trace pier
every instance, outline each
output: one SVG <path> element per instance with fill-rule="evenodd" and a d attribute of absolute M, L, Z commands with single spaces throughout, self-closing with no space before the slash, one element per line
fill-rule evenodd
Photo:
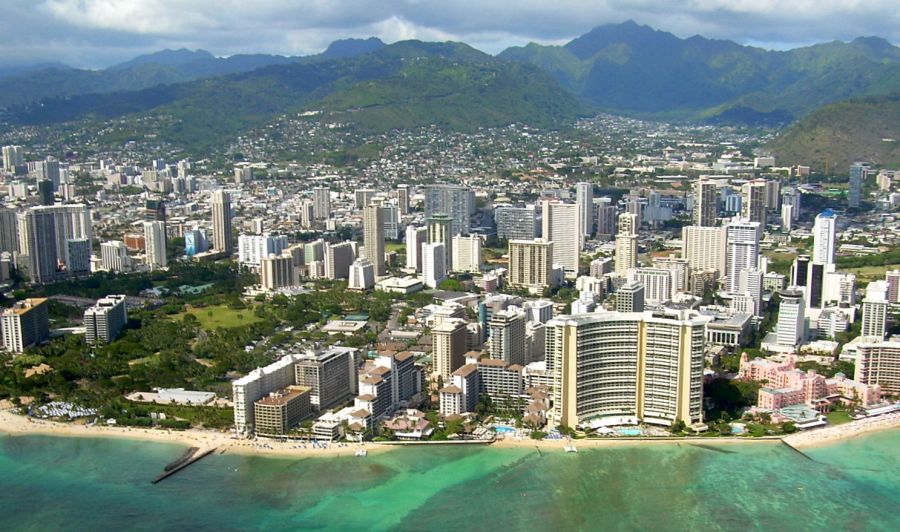
<path fill-rule="evenodd" d="M 205 449 L 201 449 L 197 447 L 191 447 L 180 457 L 166 466 L 161 474 L 151 481 L 152 484 L 156 484 L 180 471 L 203 458 L 215 452 L 215 447 Z"/>
<path fill-rule="evenodd" d="M 814 459 L 789 443 L 784 439 L 782 439 L 781 442 L 790 449 L 808 460 L 812 461 L 816 461 Z"/>

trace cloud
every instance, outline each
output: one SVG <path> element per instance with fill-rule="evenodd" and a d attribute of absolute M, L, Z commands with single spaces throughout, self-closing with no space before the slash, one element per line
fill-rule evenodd
<path fill-rule="evenodd" d="M 695 34 L 766 46 L 783 48 L 837 39 L 848 40 L 861 35 L 877 35 L 900 43 L 900 13 L 894 0 L 631 0 L 504 0 L 257 0 L 32 0 L 0 0 L 0 8 L 6 23 L 0 38 L 0 62 L 62 61 L 80 66 L 98 67 L 162 48 L 205 48 L 218 55 L 255 52 L 300 55 L 319 52 L 337 38 L 377 36 L 388 42 L 412 38 L 427 40 L 462 40 L 491 53 L 529 42 L 562 43 L 599 25 L 631 19 L 687 38 Z"/>

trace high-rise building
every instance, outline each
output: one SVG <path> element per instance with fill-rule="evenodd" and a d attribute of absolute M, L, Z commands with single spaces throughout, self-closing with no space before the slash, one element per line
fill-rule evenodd
<path fill-rule="evenodd" d="M 254 433 L 263 436 L 284 437 L 304 419 L 312 413 L 310 397 L 310 388 L 299 386 L 290 386 L 284 389 L 271 392 L 265 397 L 261 398 L 254 402 Z"/>
<path fill-rule="evenodd" d="M 315 187 L 313 190 L 314 212 L 316 220 L 325 220 L 329 219 L 331 215 L 330 194 L 330 189 L 326 187 Z"/>
<path fill-rule="evenodd" d="M 562 265 L 567 276 L 576 277 L 579 270 L 579 259 L 584 237 L 579 230 L 572 230 L 579 227 L 581 222 L 578 205 L 547 201 L 543 201 L 542 206 L 542 221 L 543 227 L 542 238 L 546 241 L 553 242 L 553 263 Z"/>
<path fill-rule="evenodd" d="M 12 173 L 15 172 L 17 166 L 25 164 L 24 157 L 24 149 L 20 146 L 8 145 L 10 146 L 3 146 L 2 150 L 3 162 L 3 171 Z"/>
<path fill-rule="evenodd" d="M 761 226 L 758 222 L 735 219 L 728 223 L 726 227 L 726 247 L 725 264 L 727 281 L 726 285 L 728 292 L 735 293 L 739 290 L 740 273 L 743 269 L 754 268 L 758 266 L 760 231 Z"/>
<path fill-rule="evenodd" d="M 440 243 L 444 245 L 443 249 L 444 253 L 444 266 L 449 268 L 452 264 L 452 236 L 459 233 L 453 232 L 453 221 L 448 215 L 442 214 L 437 214 L 427 218 L 427 242 L 430 244 Z"/>
<path fill-rule="evenodd" d="M 121 241 L 116 240 L 101 243 L 100 247 L 101 251 L 101 267 L 105 270 L 118 273 L 130 271 L 131 267 L 126 245 Z"/>
<path fill-rule="evenodd" d="M 295 284 L 294 277 L 293 258 L 289 255 L 269 255 L 260 259 L 260 271 L 261 285 L 264 290 L 273 291 L 281 288 L 293 286 Z"/>
<path fill-rule="evenodd" d="M 199 229 L 184 230 L 183 236 L 185 241 L 185 255 L 192 258 L 194 255 L 208 251 L 208 243 L 205 233 Z"/>
<path fill-rule="evenodd" d="M 541 292 L 556 285 L 553 274 L 553 251 L 554 243 L 536 239 L 531 241 L 525 240 L 509 240 L 509 286 L 516 288 L 525 288 L 535 292 Z"/>
<path fill-rule="evenodd" d="M 352 263 L 349 270 L 348 285 L 349 290 L 365 291 L 373 288 L 375 284 L 375 270 L 374 266 L 368 258 L 359 258 Z"/>
<path fill-rule="evenodd" d="M 109 344 L 117 337 L 127 322 L 126 295 L 111 295 L 97 300 L 95 305 L 86 309 L 83 318 L 85 329 L 85 341 L 89 345 Z"/>
<path fill-rule="evenodd" d="M 762 308 L 763 284 L 764 273 L 759 268 L 748 268 L 741 271 L 739 275 L 738 294 L 742 294 L 749 297 L 752 308 L 747 310 L 751 310 L 752 315 L 760 316 Z"/>
<path fill-rule="evenodd" d="M 315 212 L 315 204 L 313 200 L 308 198 L 305 198 L 300 201 L 300 215 L 301 227 L 305 229 L 309 229 L 313 227 L 316 219 Z"/>
<path fill-rule="evenodd" d="M 451 221 L 451 235 L 470 233 L 470 219 L 475 210 L 474 191 L 467 186 L 442 184 L 426 186 L 424 191 L 425 199 L 425 216 L 430 219 L 436 215 L 441 214 L 448 216 Z M 449 249 L 449 239 L 446 243 Z"/>
<path fill-rule="evenodd" d="M 47 208 L 34 208 L 18 214 L 19 240 L 19 253 L 18 264 L 20 268 L 24 266 L 28 277 L 34 283 L 42 284 L 55 281 L 61 275 L 59 271 L 59 256 L 55 245 L 57 232 L 56 224 L 57 220 L 55 214 Z"/>
<path fill-rule="evenodd" d="M 240 235 L 238 241 L 238 260 L 241 265 L 252 268 L 259 268 L 262 259 L 271 255 L 280 255 L 288 246 L 288 240 L 286 236 L 282 235 L 267 235 Z"/>
<path fill-rule="evenodd" d="M 518 364 L 523 366 L 527 363 L 525 346 L 526 338 L 526 312 L 518 307 L 512 306 L 504 310 L 497 311 L 492 314 L 488 325 L 490 329 L 489 352 L 491 358 L 505 361 L 510 364 Z"/>
<path fill-rule="evenodd" d="M 365 255 L 374 268 L 374 273 L 376 277 L 382 277 L 387 274 L 385 259 L 384 210 L 379 202 L 373 202 L 366 205 L 363 209 L 363 218 L 364 240 Z"/>
<path fill-rule="evenodd" d="M 672 287 L 673 295 L 677 292 L 682 292 L 686 293 L 690 291 L 690 276 L 691 270 L 689 262 L 685 259 L 681 258 L 677 258 L 672 254 L 667 257 L 657 257 L 653 259 L 653 267 L 659 269 L 664 269 L 670 271 L 672 275 Z"/>
<path fill-rule="evenodd" d="M 382 208 L 384 219 L 384 238 L 395 241 L 399 239 L 401 226 L 400 221 L 400 212 L 398 206 L 393 204 L 383 204 Z"/>
<path fill-rule="evenodd" d="M 576 184 L 576 203 L 578 207 L 579 218 L 581 231 L 584 239 L 589 238 L 593 233 L 593 224 L 594 220 L 593 211 L 593 187 L 592 183 L 580 182 Z"/>
<path fill-rule="evenodd" d="M 91 262 L 92 250 L 91 241 L 85 237 L 78 239 L 70 239 L 66 241 L 67 248 L 65 265 L 63 265 L 66 273 L 73 276 L 80 276 L 90 274 L 91 270 Z"/>
<path fill-rule="evenodd" d="M 629 270 L 637 267 L 638 243 L 638 237 L 635 231 L 637 224 L 635 215 L 628 213 L 623 213 L 619 217 L 618 233 L 615 238 L 615 273 L 624 278 Z"/>
<path fill-rule="evenodd" d="M 886 341 L 876 338 L 864 338 L 858 343 L 854 380 L 863 384 L 880 386 L 883 392 L 896 396 L 900 394 L 900 341 Z"/>
<path fill-rule="evenodd" d="M 222 190 L 216 190 L 212 196 L 212 224 L 213 248 L 215 251 L 229 255 L 233 253 L 234 249 L 230 194 Z"/>
<path fill-rule="evenodd" d="M 501 240 L 532 240 L 537 237 L 538 228 L 536 211 L 533 204 L 522 207 L 504 206 L 497 207 L 494 211 L 494 217 L 497 228 L 497 238 Z"/>
<path fill-rule="evenodd" d="M 422 268 L 422 247 L 427 241 L 427 228 L 423 227 L 418 227 L 410 225 L 406 229 L 406 237 L 405 241 L 406 253 L 406 268 L 413 271 L 421 272 Z"/>
<path fill-rule="evenodd" d="M 629 281 L 616 292 L 616 311 L 624 313 L 627 312 L 644 312 L 645 293 L 643 284 L 638 281 Z"/>
<path fill-rule="evenodd" d="M 16 213 L 15 209 L 0 206 L 0 253 L 7 252 L 14 254 L 18 252 L 18 225 Z"/>
<path fill-rule="evenodd" d="M 324 254 L 325 268 L 325 276 L 329 279 L 348 279 L 350 266 L 357 257 L 353 246 L 349 241 L 337 244 L 325 244 Z M 307 263 L 311 262 L 307 260 Z"/>
<path fill-rule="evenodd" d="M 836 248 L 835 244 L 836 236 L 836 215 L 829 209 L 816 216 L 813 232 L 814 243 L 813 246 L 813 263 L 826 265 L 835 263 Z"/>
<path fill-rule="evenodd" d="M 546 324 L 546 365 L 552 381 L 550 393 L 553 406 L 548 416 L 552 425 L 562 424 L 573 428 L 605 416 L 636 416 L 646 423 L 669 425 L 678 420 L 690 424 L 702 422 L 705 319 L 690 311 L 681 311 L 677 317 L 662 317 L 647 313 L 600 312 L 578 316 L 559 316 Z"/>
<path fill-rule="evenodd" d="M 866 288 L 866 296 L 862 303 L 862 320 L 860 336 L 869 337 L 875 337 L 879 339 L 884 339 L 886 332 L 887 317 L 890 304 L 887 298 L 888 292 L 888 284 L 884 281 L 872 281 Z"/>
<path fill-rule="evenodd" d="M 48 300 L 44 298 L 31 298 L 16 302 L 13 306 L 0 311 L 0 333 L 3 339 L 2 346 L 5 350 L 16 353 L 21 353 L 29 346 L 40 343 L 48 339 L 50 335 L 49 320 Z"/>
<path fill-rule="evenodd" d="M 410 195 L 410 188 L 408 184 L 400 184 L 397 188 L 398 207 L 401 215 L 405 215 L 409 213 L 410 207 L 410 203 L 409 199 Z"/>
<path fill-rule="evenodd" d="M 717 218 L 717 192 L 716 183 L 701 176 L 701 178 L 697 181 L 695 190 L 694 213 L 694 225 L 700 227 L 712 227 L 716 226 Z"/>
<path fill-rule="evenodd" d="M 166 238 L 165 222 L 144 222 L 143 226 L 144 230 L 146 262 L 148 266 L 151 270 L 167 267 Z"/>
<path fill-rule="evenodd" d="M 851 208 L 859 208 L 861 203 L 861 196 L 863 184 L 868 173 L 869 166 L 866 163 L 856 162 L 851 165 L 849 174 L 848 197 L 848 206 Z"/>
<path fill-rule="evenodd" d="M 470 236 L 465 236 L 457 235 L 452 238 L 452 271 L 459 272 L 473 272 L 478 273 L 481 269 L 481 241 L 480 237 L 474 235 Z"/>
<path fill-rule="evenodd" d="M 887 285 L 887 298 L 890 303 L 900 303 L 900 270 L 896 269 L 895 270 L 889 271 L 885 273 L 885 281 Z"/>
<path fill-rule="evenodd" d="M 378 193 L 378 191 L 374 189 L 358 189 L 354 191 L 355 207 L 358 209 L 363 209 L 370 204 L 375 197 Z"/>
<path fill-rule="evenodd" d="M 766 214 L 767 198 L 766 181 L 760 179 L 745 183 L 742 187 L 742 217 L 752 222 L 758 222 L 763 229 L 766 224 Z"/>
<path fill-rule="evenodd" d="M 444 250 L 445 245 L 439 241 L 434 243 L 427 243 L 422 246 L 422 272 L 423 282 L 427 287 L 436 288 L 446 277 L 446 265 L 445 260 L 446 254 Z"/>
<path fill-rule="evenodd" d="M 795 287 L 781 292 L 781 300 L 779 308 L 776 330 L 776 341 L 778 345 L 797 347 L 805 341 L 806 335 L 805 312 L 805 304 L 803 292 Z"/>
<path fill-rule="evenodd" d="M 644 288 L 644 299 L 647 305 L 657 305 L 670 300 L 674 294 L 673 285 L 673 276 L 671 271 L 667 269 L 649 268 L 635 268 L 628 271 L 629 281 L 639 282 Z"/>
<path fill-rule="evenodd" d="M 274 391 L 283 389 L 295 384 L 295 370 L 294 365 L 300 355 L 287 355 L 274 363 L 262 368 L 257 368 L 245 376 L 232 382 L 232 394 L 234 406 L 234 419 L 236 433 L 246 435 L 253 434 L 255 425 L 254 403 Z"/>
<path fill-rule="evenodd" d="M 433 344 L 433 372 L 448 382 L 451 374 L 465 363 L 467 329 L 465 319 L 451 318 L 432 328 Z"/>
<path fill-rule="evenodd" d="M 307 351 L 296 356 L 295 371 L 295 380 L 298 385 L 311 387 L 311 401 L 313 408 L 320 411 L 328 409 L 346 400 L 356 393 L 358 369 L 356 357 L 357 350 L 353 348 L 333 346 L 320 351 Z"/>
<path fill-rule="evenodd" d="M 596 233 L 598 237 L 605 238 L 609 238 L 615 236 L 617 232 L 617 210 L 615 206 L 609 203 L 602 203 L 596 207 Z"/>
<path fill-rule="evenodd" d="M 633 236 L 638 234 L 640 225 L 640 216 L 633 213 L 626 212 L 619 215 L 617 219 L 617 235 Z"/>

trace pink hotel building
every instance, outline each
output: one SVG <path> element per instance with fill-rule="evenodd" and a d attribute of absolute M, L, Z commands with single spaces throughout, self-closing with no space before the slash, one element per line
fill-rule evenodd
<path fill-rule="evenodd" d="M 839 372 L 834 378 L 828 379 L 812 370 L 805 372 L 796 368 L 796 357 L 790 355 L 786 361 L 781 363 L 761 358 L 750 360 L 745 352 L 741 357 L 739 378 L 748 380 L 763 381 L 767 384 L 759 390 L 757 408 L 774 411 L 793 405 L 806 404 L 823 411 L 835 401 L 849 401 L 855 399 L 862 405 L 866 406 L 879 403 L 881 399 L 881 391 L 879 385 L 865 385 L 848 378 Z"/>

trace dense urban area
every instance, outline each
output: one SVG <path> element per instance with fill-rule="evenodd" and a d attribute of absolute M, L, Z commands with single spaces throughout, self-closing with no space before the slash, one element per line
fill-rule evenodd
<path fill-rule="evenodd" d="M 772 130 L 671 124 L 600 115 L 559 131 L 514 125 L 462 133 L 427 127 L 368 134 L 306 112 L 286 115 L 196 159 L 154 135 L 116 143 L 116 120 L 101 129 L 18 127 L 4 131 L 0 224 L 0 280 L 3 284 L 0 400 L 32 418 L 174 430 L 200 427 L 258 441 L 476 440 L 546 438 L 779 435 L 895 412 L 900 391 L 900 262 L 897 173 L 861 162 L 827 175 L 811 171 L 807 161 L 778 161 L 763 149 Z"/>

